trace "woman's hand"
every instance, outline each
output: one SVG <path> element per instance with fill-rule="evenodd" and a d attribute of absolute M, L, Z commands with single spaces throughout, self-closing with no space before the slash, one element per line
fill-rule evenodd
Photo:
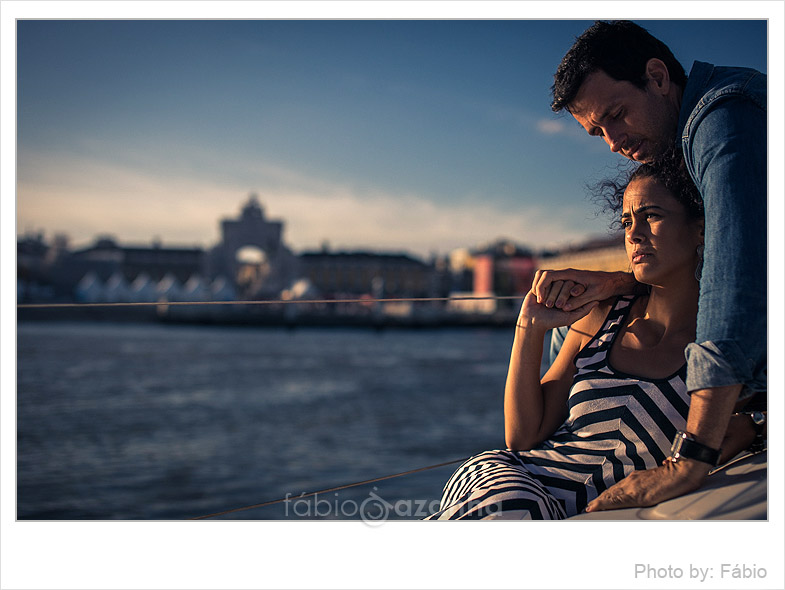
<path fill-rule="evenodd" d="M 597 300 L 591 301 L 571 311 L 547 306 L 538 302 L 535 293 L 531 290 L 526 296 L 521 307 L 517 322 L 518 327 L 523 328 L 533 327 L 544 332 L 550 329 L 571 324 L 584 317 L 599 304 Z"/>
<path fill-rule="evenodd" d="M 618 272 L 588 271 L 572 269 L 562 270 L 537 270 L 532 285 L 531 291 L 535 294 L 537 302 L 541 303 L 547 307 L 553 307 L 567 311 L 571 311 L 583 306 L 592 301 L 602 301 L 611 297 L 633 293 L 636 283 L 634 278 L 630 273 Z"/>

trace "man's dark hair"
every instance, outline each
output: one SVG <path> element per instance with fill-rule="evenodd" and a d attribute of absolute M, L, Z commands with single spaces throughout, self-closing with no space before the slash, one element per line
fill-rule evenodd
<path fill-rule="evenodd" d="M 615 80 L 631 82 L 639 88 L 644 88 L 646 63 L 653 58 L 660 59 L 667 67 L 671 81 L 684 88 L 687 78 L 684 69 L 667 46 L 638 25 L 629 21 L 597 21 L 578 38 L 562 60 L 554 76 L 554 84 L 551 88 L 553 99 L 551 107 L 554 112 L 558 112 L 570 105 L 588 75 L 600 69 Z"/>

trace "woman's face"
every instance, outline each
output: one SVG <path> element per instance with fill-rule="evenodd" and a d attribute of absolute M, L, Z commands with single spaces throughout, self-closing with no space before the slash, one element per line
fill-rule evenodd
<path fill-rule="evenodd" d="M 643 178 L 630 183 L 623 195 L 622 223 L 625 233 L 625 246 L 634 276 L 641 283 L 660 286 L 673 281 L 695 280 L 694 273 L 698 260 L 697 249 L 703 242 L 703 222 L 689 219 L 685 208 L 662 183 L 653 178 Z"/>

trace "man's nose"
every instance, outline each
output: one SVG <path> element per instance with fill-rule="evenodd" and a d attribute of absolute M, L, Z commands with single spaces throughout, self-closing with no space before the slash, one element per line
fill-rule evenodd
<path fill-rule="evenodd" d="M 612 152 L 617 153 L 624 147 L 624 138 L 623 134 L 606 129 L 605 136 L 606 141 L 610 148 Z"/>

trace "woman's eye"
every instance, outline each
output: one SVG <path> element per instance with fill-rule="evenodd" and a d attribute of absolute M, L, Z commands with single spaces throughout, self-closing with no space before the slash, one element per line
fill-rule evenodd
<path fill-rule="evenodd" d="M 626 220 L 621 222 L 621 225 L 623 229 L 627 229 L 628 228 L 632 225 L 630 221 L 626 221 Z"/>

